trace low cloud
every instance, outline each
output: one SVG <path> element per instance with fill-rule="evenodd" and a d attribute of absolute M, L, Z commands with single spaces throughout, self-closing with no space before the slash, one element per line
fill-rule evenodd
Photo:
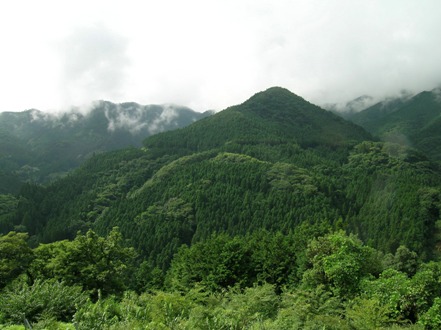
<path fill-rule="evenodd" d="M 43 124 L 45 127 L 56 128 L 60 128 L 71 127 L 80 121 L 84 119 L 84 115 L 78 112 L 77 108 L 73 108 L 66 112 L 55 112 L 53 113 L 45 112 L 34 109 L 29 111 L 30 119 L 31 123 L 35 122 L 39 124 Z"/>
<path fill-rule="evenodd" d="M 148 126 L 148 130 L 150 134 L 155 134 L 164 130 L 165 126 L 165 125 L 169 125 L 172 121 L 178 117 L 178 113 L 174 107 L 170 105 L 165 105 L 160 115 L 149 123 Z"/>
<path fill-rule="evenodd" d="M 117 130 L 126 130 L 133 134 L 137 134 L 143 130 L 147 130 L 151 134 L 155 134 L 163 131 L 171 125 L 179 116 L 178 111 L 174 105 L 150 105 L 144 106 L 134 103 L 129 105 L 127 104 L 115 104 L 106 102 L 104 105 L 104 112 L 108 122 L 108 129 L 111 133 Z"/>
<path fill-rule="evenodd" d="M 123 108 L 121 105 L 107 104 L 106 103 L 104 111 L 106 117 L 108 121 L 108 129 L 111 133 L 116 130 L 127 130 L 134 134 L 138 133 L 141 130 L 148 124 L 143 121 L 143 117 L 144 113 L 141 106 L 137 105 L 133 105 L 127 108 Z"/>
<path fill-rule="evenodd" d="M 432 90 L 432 93 L 434 93 L 435 97 L 437 101 L 437 102 L 441 103 L 441 86 L 439 86 Z"/>
<path fill-rule="evenodd" d="M 34 109 L 29 112 L 30 116 L 30 122 L 45 121 L 52 121 L 57 117 L 53 114 L 48 113 L 39 111 L 39 110 Z"/>

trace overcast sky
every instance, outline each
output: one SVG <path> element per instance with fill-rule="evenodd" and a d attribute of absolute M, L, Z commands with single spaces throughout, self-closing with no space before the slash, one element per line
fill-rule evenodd
<path fill-rule="evenodd" d="M 198 111 L 217 110 L 242 102 L 255 93 L 272 86 L 282 86 L 312 102 L 319 104 L 344 102 L 366 93 L 378 98 L 397 94 L 403 89 L 414 91 L 429 90 L 441 84 L 441 0 L 431 0 L 206 0 L 82 1 L 17 0 L 0 2 L 0 111 L 19 111 L 32 108 L 48 111 L 60 111 L 72 105 L 80 106 L 99 99 L 116 102 L 133 101 L 143 104 L 170 103 L 188 106 Z"/>

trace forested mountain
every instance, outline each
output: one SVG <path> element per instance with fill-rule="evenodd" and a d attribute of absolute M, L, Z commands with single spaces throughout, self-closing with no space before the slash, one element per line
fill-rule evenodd
<path fill-rule="evenodd" d="M 360 112 L 351 114 L 346 118 L 363 127 L 374 135 L 379 137 L 383 140 L 397 143 L 414 147 L 419 149 L 435 160 L 441 160 L 441 90 L 438 88 L 431 91 L 424 91 L 412 97 L 405 95 L 399 98 L 387 100 L 376 104 Z"/>
<path fill-rule="evenodd" d="M 132 146 L 139 147 L 147 136 L 161 132 L 182 127 L 211 114 L 210 112 L 199 113 L 184 107 L 152 105 L 144 106 L 134 103 L 114 104 L 110 102 L 102 101 L 95 103 L 90 111 L 84 113 L 77 109 L 61 114 L 50 114 L 35 110 L 30 110 L 18 113 L 5 112 L 0 114 L 0 193 L 11 192 L 17 192 L 20 182 L 27 181 L 42 183 L 50 181 L 76 167 L 93 154 Z"/>
<path fill-rule="evenodd" d="M 241 105 L 231 107 L 210 118 L 206 118 L 195 125 L 191 125 L 185 129 L 172 131 L 167 134 L 161 134 L 145 141 L 145 146 L 154 152 L 186 154 L 221 147 L 242 152 L 242 146 L 249 146 L 244 148 L 262 149 L 265 154 L 270 150 L 281 150 L 293 143 L 303 149 L 319 147 L 332 148 L 344 147 L 363 140 L 371 139 L 371 136 L 358 126 L 347 121 L 306 101 L 300 97 L 283 88 L 275 87 L 255 95 Z M 272 160 L 280 160 L 278 155 L 273 155 Z"/>
<path fill-rule="evenodd" d="M 285 89 L 273 88 L 254 96 L 242 104 L 201 120 L 185 128 L 155 135 L 146 139 L 142 149 L 129 149 L 95 156 L 79 169 L 68 176 L 45 187 L 29 185 L 23 188 L 15 217 L 2 224 L 3 231 L 12 230 L 16 226 L 25 230 L 37 241 L 47 242 L 74 237 L 77 231 L 92 228 L 103 234 L 115 226 L 119 226 L 124 236 L 130 237 L 135 247 L 155 264 L 165 269 L 173 254 L 181 244 L 195 242 L 207 238 L 214 232 L 225 232 L 235 235 L 259 229 L 290 231 L 303 222 L 317 223 L 321 221 L 340 226 L 358 234 L 373 246 L 391 252 L 403 243 L 422 254 L 432 255 L 434 248 L 435 223 L 438 219 L 438 191 L 440 180 L 438 169 L 416 150 L 390 143 L 373 142 L 371 136 L 361 128 L 331 113 L 311 104 Z"/>
<path fill-rule="evenodd" d="M 359 126 L 312 104 L 283 88 L 275 87 L 256 94 L 246 101 L 182 128 L 148 137 L 140 148 L 129 148 L 95 155 L 66 176 L 46 185 L 25 184 L 18 195 L 0 195 L 0 253 L 14 256 L 4 269 L 4 285 L 10 285 L 0 296 L 0 307 L 5 308 L 4 319 L 14 323 L 21 319 L 14 311 L 29 305 L 26 300 L 19 302 L 24 292 L 42 292 L 58 281 L 57 293 L 68 291 L 78 301 L 76 313 L 67 309 L 54 316 L 57 320 L 74 320 L 85 329 L 100 321 L 110 329 L 137 327 L 172 329 L 289 329 L 293 328 L 369 329 L 414 323 L 433 326 L 441 323 L 432 318 L 441 308 L 441 266 L 439 262 L 441 248 L 441 169 L 420 150 L 392 142 L 380 142 Z M 12 282 L 20 273 L 28 282 Z M 146 294 L 140 296 L 124 291 L 129 289 Z M 86 303 L 82 290 L 92 299 Z M 30 311 L 37 322 L 39 313 Z M 66 302 L 60 293 L 60 306 Z"/>
<path fill-rule="evenodd" d="M 350 117 L 355 114 L 369 107 L 375 103 L 374 98 L 369 95 L 362 95 L 358 97 L 347 102 L 343 104 L 333 103 L 328 103 L 323 105 L 324 109 L 331 111 L 340 115 L 344 118 Z"/>

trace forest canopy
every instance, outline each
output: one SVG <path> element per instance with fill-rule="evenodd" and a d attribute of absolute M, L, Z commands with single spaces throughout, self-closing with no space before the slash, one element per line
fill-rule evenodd
<path fill-rule="evenodd" d="M 141 146 L 96 154 L 75 170 L 45 185 L 29 181 L 15 194 L 0 194 L 0 324 L 17 325 L 27 322 L 37 328 L 75 327 L 85 329 L 366 329 L 393 328 L 438 329 L 441 325 L 441 273 L 440 164 L 419 149 L 375 138 L 362 128 L 314 105 L 284 89 L 276 87 L 257 94 L 245 102 L 198 121 L 187 127 L 148 137 Z"/>

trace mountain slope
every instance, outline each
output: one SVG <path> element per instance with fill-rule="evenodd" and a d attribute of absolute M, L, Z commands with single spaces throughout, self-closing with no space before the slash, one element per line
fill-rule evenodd
<path fill-rule="evenodd" d="M 165 270 L 174 254 L 182 244 L 190 244 L 207 239 L 214 233 L 225 232 L 235 236 L 260 230 L 291 232 L 303 223 L 312 228 L 343 228 L 359 234 L 364 241 L 386 252 L 393 252 L 401 243 L 425 256 L 430 256 L 437 241 L 436 223 L 439 219 L 441 177 L 439 168 L 409 149 L 396 144 L 369 141 L 370 135 L 359 127 L 319 108 L 282 88 L 271 88 L 252 97 L 243 103 L 201 120 L 187 127 L 147 138 L 142 149 L 133 148 L 97 155 L 66 177 L 43 188 L 29 185 L 22 190 L 16 213 L 11 216 L 9 211 L 0 224 L 3 231 L 15 228 L 29 232 L 35 242 L 46 242 L 74 237 L 78 230 L 84 231 L 91 227 L 103 235 L 116 225 L 144 259 Z"/>
<path fill-rule="evenodd" d="M 143 106 L 133 103 L 114 104 L 109 102 L 102 101 L 95 104 L 94 108 L 86 114 L 76 111 L 59 115 L 46 114 L 37 110 L 31 110 L 19 113 L 0 113 L 0 167 L 7 176 L 14 176 L 23 181 L 31 180 L 38 182 L 45 182 L 77 166 L 92 154 L 132 146 L 140 146 L 143 139 L 150 135 L 188 125 L 210 114 L 211 113 L 198 113 L 184 107 L 151 105 Z"/>
<path fill-rule="evenodd" d="M 361 109 L 362 111 L 347 113 L 343 117 L 361 126 L 370 132 L 376 131 L 376 126 L 378 121 L 385 118 L 390 114 L 399 109 L 407 100 L 406 98 L 392 98 L 377 103 L 371 106 L 364 109 Z"/>
<path fill-rule="evenodd" d="M 365 110 L 353 115 L 349 119 L 363 127 L 368 131 L 386 141 L 391 141 L 412 146 L 419 149 L 435 160 L 441 160 L 441 150 L 439 146 L 441 141 L 441 94 L 439 89 L 433 89 L 435 90 L 422 92 L 410 98 L 401 98 L 390 101 L 379 103 Z"/>
<path fill-rule="evenodd" d="M 262 92 L 258 93 L 242 104 L 228 108 L 212 117 L 206 118 L 186 128 L 158 135 L 145 141 L 145 146 L 151 150 L 159 153 L 163 150 L 172 151 L 179 154 L 184 154 L 221 147 L 230 151 L 243 151 L 242 146 L 271 145 L 276 149 L 295 144 L 303 148 L 326 147 L 333 148 L 346 147 L 362 140 L 371 139 L 370 135 L 358 126 L 343 119 L 308 102 L 287 90 L 279 87 L 274 87 Z"/>

